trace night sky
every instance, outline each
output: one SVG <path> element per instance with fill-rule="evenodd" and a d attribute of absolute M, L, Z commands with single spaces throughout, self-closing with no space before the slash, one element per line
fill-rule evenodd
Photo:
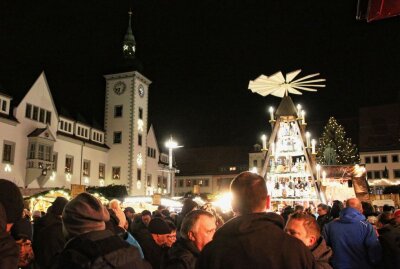
<path fill-rule="evenodd" d="M 303 96 L 292 96 L 295 103 L 300 103 L 305 107 L 308 121 L 327 121 L 330 115 L 340 118 L 357 116 L 359 106 L 393 103 L 399 100 L 400 52 L 400 17 L 369 23 L 356 20 L 356 0 L 321 1 L 265 0 L 255 1 L 217 0 L 133 0 L 98 0 L 18 1 L 2 0 L 0 4 L 0 89 L 20 99 L 43 69 L 58 108 L 63 107 L 73 114 L 79 112 L 89 121 L 103 122 L 104 93 L 105 85 L 103 74 L 112 73 L 122 54 L 122 41 L 127 28 L 129 7 L 133 8 L 133 30 L 137 45 L 137 56 L 144 65 L 143 74 L 153 81 L 150 90 L 149 121 L 154 125 L 160 144 L 171 134 L 186 147 L 221 145 L 251 145 L 258 141 L 262 132 L 270 132 L 268 106 L 279 104 L 280 99 L 272 96 L 262 97 L 247 90 L 248 82 L 262 74 L 270 75 L 280 70 L 285 73 L 298 69 L 304 69 L 300 76 L 319 72 L 328 86 L 315 93 L 306 92 Z"/>

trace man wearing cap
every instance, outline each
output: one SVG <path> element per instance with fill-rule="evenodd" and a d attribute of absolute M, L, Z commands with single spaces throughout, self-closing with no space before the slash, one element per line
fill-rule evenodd
<path fill-rule="evenodd" d="M 11 269 L 17 268 L 19 257 L 19 250 L 15 240 L 11 237 L 9 233 L 12 227 L 15 222 L 22 218 L 23 206 L 23 199 L 20 191 L 18 187 L 13 183 L 5 179 L 0 179 L 0 268 L 4 269 L 13 268 Z"/>
<path fill-rule="evenodd" d="M 168 249 L 166 245 L 169 235 L 171 231 L 168 225 L 165 221 L 160 218 L 155 218 L 150 221 L 147 234 L 144 232 L 137 238 L 142 248 L 144 255 L 145 259 L 151 264 L 153 269 L 159 269 L 167 253 Z"/>
<path fill-rule="evenodd" d="M 63 231 L 68 241 L 58 258 L 56 263 L 52 268 L 66 269 L 75 268 L 73 269 L 90 268 L 117 268 L 121 269 L 130 268 L 150 268 L 149 264 L 141 259 L 140 255 L 137 249 L 121 239 L 120 237 L 105 229 L 105 221 L 109 221 L 109 214 L 107 210 L 97 198 L 87 193 L 81 193 L 67 204 L 62 215 L 63 227 Z"/>
<path fill-rule="evenodd" d="M 126 207 L 123 212 L 124 212 L 128 225 L 127 231 L 131 232 L 132 226 L 134 224 L 134 220 L 135 210 L 131 207 Z"/>

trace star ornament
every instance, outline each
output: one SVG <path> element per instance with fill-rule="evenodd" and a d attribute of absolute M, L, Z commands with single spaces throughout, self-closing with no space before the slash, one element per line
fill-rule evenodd
<path fill-rule="evenodd" d="M 253 93 L 257 93 L 263 96 L 271 95 L 283 98 L 283 97 L 289 93 L 300 95 L 303 95 L 301 91 L 310 91 L 314 92 L 318 90 L 314 88 L 321 88 L 326 86 L 321 82 L 325 82 L 325 79 L 310 79 L 320 75 L 319 73 L 312 74 L 295 80 L 297 76 L 301 71 L 301 69 L 288 73 L 284 77 L 281 71 L 278 72 L 270 76 L 262 75 L 256 79 L 250 81 L 248 87 Z"/>

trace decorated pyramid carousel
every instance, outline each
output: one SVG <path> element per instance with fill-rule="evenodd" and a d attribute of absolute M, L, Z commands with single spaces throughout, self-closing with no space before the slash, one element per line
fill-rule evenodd
<path fill-rule="evenodd" d="M 325 202 L 325 198 L 319 181 L 319 165 L 316 164 L 316 141 L 312 139 L 306 129 L 305 113 L 300 106 L 295 106 L 289 94 L 293 94 L 302 95 L 301 90 L 306 91 L 318 91 L 314 88 L 326 87 L 322 83 L 326 79 L 314 78 L 320 74 L 312 74 L 301 78 L 295 79 L 302 70 L 298 70 L 289 73 L 284 77 L 282 73 L 278 72 L 270 76 L 262 75 L 255 80 L 249 82 L 249 88 L 252 92 L 257 93 L 263 96 L 271 95 L 283 98 L 276 110 L 270 109 L 272 132 L 268 143 L 263 143 L 263 150 L 266 152 L 264 165 L 261 174 L 267 182 L 269 194 L 271 202 L 282 202 L 289 204 L 311 202 Z"/>

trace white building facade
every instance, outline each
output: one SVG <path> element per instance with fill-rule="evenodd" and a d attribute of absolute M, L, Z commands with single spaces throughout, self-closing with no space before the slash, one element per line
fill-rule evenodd
<path fill-rule="evenodd" d="M 150 195 L 158 192 L 167 194 L 168 190 L 159 185 L 159 178 L 167 177 L 163 175 L 164 164 L 160 163 L 160 154 L 153 128 L 149 129 L 150 138 L 148 142 L 148 96 L 149 86 L 151 82 L 137 71 L 133 71 L 105 76 L 106 82 L 105 126 L 102 130 L 59 114 L 54 103 L 44 71 L 40 75 L 19 103 L 12 108 L 12 96 L 0 93 L 0 178 L 4 178 L 12 181 L 22 188 L 44 188 L 64 187 L 69 188 L 71 184 L 80 184 L 90 186 L 102 186 L 112 184 L 127 186 L 130 195 Z M 163 160 L 168 162 L 168 157 Z"/>

